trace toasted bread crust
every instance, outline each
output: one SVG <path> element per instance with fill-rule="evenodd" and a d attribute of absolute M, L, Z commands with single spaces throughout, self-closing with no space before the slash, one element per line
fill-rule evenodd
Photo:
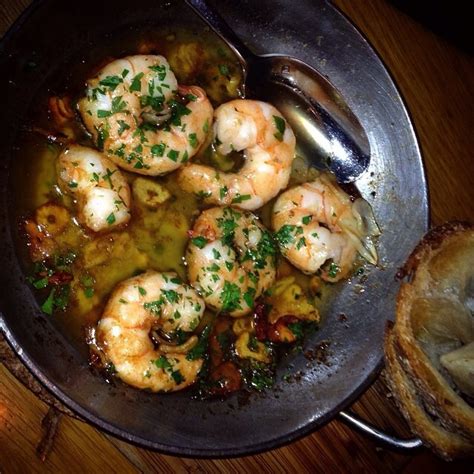
<path fill-rule="evenodd" d="M 465 437 L 452 432 L 444 427 L 433 419 L 425 408 L 424 399 L 419 394 L 411 379 L 404 370 L 396 349 L 396 333 L 388 327 L 385 337 L 385 356 L 386 368 L 388 375 L 387 379 L 398 407 L 408 422 L 413 432 L 422 439 L 424 443 L 445 459 L 450 460 L 457 457 L 466 457 L 474 455 L 474 445 Z"/>
<path fill-rule="evenodd" d="M 464 308 L 467 288 L 474 275 L 474 227 L 466 223 L 452 222 L 431 230 L 412 252 L 400 274 L 409 278 L 409 282 L 402 283 L 397 300 L 396 324 L 388 332 L 385 343 L 386 364 L 393 391 L 401 410 L 413 429 L 426 443 L 445 458 L 474 455 L 474 410 L 461 395 L 446 371 L 440 365 L 437 354 L 445 349 L 438 346 L 440 338 L 446 337 L 450 344 L 469 344 L 474 338 L 474 325 L 470 311 Z M 455 324 L 443 321 L 445 308 L 451 309 L 445 319 L 456 319 Z M 440 326 L 447 334 L 439 334 Z M 460 337 L 460 328 L 467 328 Z"/>

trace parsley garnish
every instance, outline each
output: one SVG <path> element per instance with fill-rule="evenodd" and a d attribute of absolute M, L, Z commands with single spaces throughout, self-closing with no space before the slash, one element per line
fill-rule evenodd
<path fill-rule="evenodd" d="M 240 203 L 244 201 L 249 200 L 251 199 L 251 195 L 243 195 L 237 194 L 235 198 L 232 199 L 232 204 Z"/>
<path fill-rule="evenodd" d="M 112 225 L 116 222 L 116 218 L 114 213 L 112 212 L 107 216 L 106 221 L 109 224 L 107 225 Z"/>
<path fill-rule="evenodd" d="M 164 143 L 160 143 L 160 144 L 153 145 L 150 150 L 153 155 L 156 155 L 162 157 L 164 154 L 166 146 Z"/>
<path fill-rule="evenodd" d="M 337 263 L 331 262 L 330 267 L 329 265 L 328 276 L 331 278 L 335 278 L 340 271 L 340 267 L 336 264 Z"/>
<path fill-rule="evenodd" d="M 133 91 L 141 92 L 141 79 L 143 78 L 144 74 L 143 72 L 140 72 L 133 78 L 129 89 L 130 92 L 135 92 Z"/>
<path fill-rule="evenodd" d="M 206 245 L 208 241 L 205 237 L 201 236 L 199 236 L 191 239 L 191 242 L 196 246 L 201 249 Z"/>
<path fill-rule="evenodd" d="M 285 131 L 286 125 L 285 120 L 281 117 L 273 115 L 273 120 L 274 120 L 277 131 L 274 135 L 275 138 L 280 141 L 283 141 L 283 135 Z"/>
<path fill-rule="evenodd" d="M 222 310 L 225 312 L 231 312 L 237 309 L 242 309 L 240 304 L 241 292 L 240 288 L 235 284 L 225 281 L 223 290 L 222 291 L 220 297 L 222 304 Z"/>
<path fill-rule="evenodd" d="M 123 80 L 121 77 L 115 75 L 113 76 L 108 76 L 100 81 L 99 84 L 103 86 L 108 87 L 112 92 L 121 82 L 122 84 Z"/>
<path fill-rule="evenodd" d="M 223 64 L 219 64 L 218 67 L 220 74 L 224 76 L 228 76 L 230 73 L 229 67 L 227 65 Z"/>
<path fill-rule="evenodd" d="M 196 148 L 197 148 L 199 144 L 196 133 L 190 133 L 188 137 L 188 141 L 191 147 L 195 149 Z"/>
<path fill-rule="evenodd" d="M 172 149 L 168 152 L 167 157 L 171 159 L 172 161 L 177 162 L 179 156 L 179 152 L 173 149 Z"/>

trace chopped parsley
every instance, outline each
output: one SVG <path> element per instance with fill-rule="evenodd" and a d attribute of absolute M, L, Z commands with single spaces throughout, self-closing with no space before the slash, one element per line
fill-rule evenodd
<path fill-rule="evenodd" d="M 149 311 L 153 314 L 157 316 L 161 315 L 161 308 L 164 303 L 164 302 L 163 298 L 160 298 L 160 299 L 146 303 L 145 302 L 143 306 L 145 310 Z"/>
<path fill-rule="evenodd" d="M 129 89 L 130 92 L 141 92 L 141 79 L 143 78 L 144 74 L 143 72 L 140 72 L 133 78 Z"/>
<path fill-rule="evenodd" d="M 171 159 L 172 161 L 177 162 L 179 156 L 179 152 L 173 149 L 172 149 L 168 152 L 167 157 Z"/>
<path fill-rule="evenodd" d="M 115 75 L 113 76 L 108 76 L 103 79 L 99 82 L 99 84 L 105 87 L 107 87 L 112 91 L 121 83 L 123 82 L 123 78 Z"/>
<path fill-rule="evenodd" d="M 201 236 L 199 236 L 191 239 L 191 242 L 196 246 L 201 249 L 206 245 L 208 241 L 205 237 Z"/>
<path fill-rule="evenodd" d="M 274 235 L 275 240 L 277 241 L 279 245 L 285 247 L 294 242 L 296 236 L 303 233 L 303 227 L 288 224 L 284 224 Z"/>
<path fill-rule="evenodd" d="M 302 219 L 302 223 L 305 225 L 308 225 L 312 220 L 312 216 L 310 215 L 306 216 L 305 215 Z"/>
<path fill-rule="evenodd" d="M 230 73 L 229 67 L 225 64 L 219 64 L 218 67 L 220 74 L 224 76 L 228 76 Z"/>
<path fill-rule="evenodd" d="M 274 115 L 273 114 L 273 118 L 277 131 L 274 135 L 275 138 L 280 141 L 283 141 L 283 136 L 286 128 L 286 124 L 284 119 L 281 117 Z"/>
<path fill-rule="evenodd" d="M 181 126 L 181 119 L 182 117 L 191 113 L 191 110 L 179 102 L 173 99 L 167 102 L 171 109 L 171 116 L 170 123 L 176 126 Z"/>
<path fill-rule="evenodd" d="M 116 222 L 116 218 L 114 213 L 112 212 L 107 216 L 106 221 L 108 225 L 112 225 Z"/>
<path fill-rule="evenodd" d="M 168 301 L 168 302 L 172 304 L 178 302 L 180 298 L 180 295 L 174 290 L 163 290 L 162 288 L 161 292 Z"/>
<path fill-rule="evenodd" d="M 241 294 L 241 290 L 236 284 L 225 281 L 223 290 L 220 295 L 220 299 L 222 303 L 222 311 L 227 312 L 231 312 L 237 309 L 242 309 L 240 304 Z"/>
<path fill-rule="evenodd" d="M 251 199 L 251 195 L 243 195 L 237 194 L 232 200 L 232 204 L 235 204 L 240 203 L 244 201 L 249 200 Z"/>
<path fill-rule="evenodd" d="M 186 359 L 190 361 L 195 360 L 202 358 L 207 350 L 209 337 L 212 327 L 211 325 L 207 325 L 203 330 L 199 337 L 198 343 L 191 349 L 189 351 L 186 356 Z"/>
<path fill-rule="evenodd" d="M 162 157 L 164 154 L 166 146 L 164 143 L 159 143 L 161 144 L 156 144 L 152 146 L 150 150 L 152 154 L 153 155 Z"/>
<path fill-rule="evenodd" d="M 221 187 L 219 191 L 220 199 L 222 199 L 227 195 L 228 191 L 228 190 L 227 186 L 222 186 L 224 187 Z"/>
<path fill-rule="evenodd" d="M 118 120 L 117 123 L 119 124 L 118 135 L 121 136 L 124 131 L 130 129 L 130 127 L 126 122 L 122 120 Z"/>
<path fill-rule="evenodd" d="M 331 263 L 329 266 L 328 275 L 331 278 L 335 278 L 340 271 L 340 268 L 336 263 L 332 262 Z"/>
<path fill-rule="evenodd" d="M 188 141 L 191 147 L 195 149 L 196 148 L 197 148 L 199 144 L 196 133 L 190 133 L 188 137 Z"/>

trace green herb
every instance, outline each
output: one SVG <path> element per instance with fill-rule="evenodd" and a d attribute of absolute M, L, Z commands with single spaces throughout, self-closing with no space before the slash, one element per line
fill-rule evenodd
<path fill-rule="evenodd" d="M 161 292 L 168 301 L 168 302 L 172 304 L 178 302 L 180 298 L 180 295 L 174 290 L 163 290 L 162 288 Z"/>
<path fill-rule="evenodd" d="M 262 391 L 268 389 L 272 387 L 274 383 L 274 375 L 269 367 L 264 364 L 256 363 L 251 366 L 250 370 L 247 370 L 245 376 L 247 384 L 252 388 L 258 391 Z"/>
<path fill-rule="evenodd" d="M 246 303 L 248 307 L 252 308 L 254 304 L 254 298 L 256 293 L 256 289 L 252 287 L 248 287 L 247 291 L 244 293 L 243 298 Z"/>
<path fill-rule="evenodd" d="M 153 66 L 150 66 L 149 69 L 158 73 L 158 78 L 161 82 L 162 81 L 165 79 L 167 73 L 166 72 L 166 66 L 164 65 L 157 65 Z"/>
<path fill-rule="evenodd" d="M 232 270 L 234 266 L 233 262 L 227 261 L 225 261 L 225 265 L 228 270 L 228 271 L 232 271 Z"/>
<path fill-rule="evenodd" d="M 188 141 L 191 147 L 195 149 L 196 148 L 197 148 L 199 144 L 198 141 L 196 133 L 190 133 L 188 137 Z"/>
<path fill-rule="evenodd" d="M 285 247 L 295 241 L 295 236 L 303 233 L 303 228 L 299 226 L 292 225 L 286 224 L 281 227 L 274 235 L 275 240 L 277 241 L 279 245 Z"/>
<path fill-rule="evenodd" d="M 128 69 L 124 69 L 121 74 L 122 78 L 125 78 L 128 74 L 130 71 Z"/>
<path fill-rule="evenodd" d="M 231 246 L 234 239 L 235 234 L 235 230 L 239 224 L 235 221 L 241 218 L 241 214 L 237 212 L 230 208 L 225 208 L 224 213 L 224 217 L 217 219 L 218 225 L 222 230 L 222 234 L 221 241 L 226 245 Z"/>
<path fill-rule="evenodd" d="M 335 278 L 340 271 L 340 267 L 336 264 L 337 263 L 331 262 L 330 267 L 329 265 L 328 276 L 331 278 Z"/>
<path fill-rule="evenodd" d="M 114 213 L 112 212 L 107 216 L 106 221 L 109 224 L 107 225 L 112 225 L 116 222 L 116 218 Z"/>
<path fill-rule="evenodd" d="M 172 367 L 166 356 L 162 355 L 159 358 L 154 361 L 154 363 L 157 368 L 164 369 L 171 369 Z"/>
<path fill-rule="evenodd" d="M 154 155 L 162 157 L 164 154 L 164 153 L 166 146 L 164 143 L 160 143 L 160 144 L 153 145 L 150 150 L 153 156 Z"/>
<path fill-rule="evenodd" d="M 255 336 L 253 334 L 249 339 L 247 346 L 252 352 L 257 352 L 258 350 L 258 342 Z"/>
<path fill-rule="evenodd" d="M 172 149 L 168 152 L 167 157 L 171 159 L 172 161 L 177 162 L 179 156 L 179 152 L 175 150 Z"/>
<path fill-rule="evenodd" d="M 201 249 L 206 245 L 208 241 L 205 237 L 201 236 L 199 236 L 191 239 L 191 242 L 196 246 Z"/>
<path fill-rule="evenodd" d="M 223 64 L 219 64 L 218 67 L 220 74 L 224 76 L 228 76 L 230 73 L 229 67 L 227 65 Z"/>
<path fill-rule="evenodd" d="M 87 298 L 92 298 L 94 294 L 94 288 L 92 287 L 88 287 L 84 288 L 84 293 Z"/>
<path fill-rule="evenodd" d="M 237 309 L 242 309 L 241 304 L 240 306 L 241 290 L 236 284 L 225 281 L 223 290 L 220 295 L 220 299 L 222 303 L 222 311 L 227 312 L 231 312 Z"/>
<path fill-rule="evenodd" d="M 277 131 L 274 135 L 275 138 L 280 141 L 283 141 L 283 136 L 285 131 L 286 125 L 285 120 L 281 117 L 273 115 L 273 118 Z"/>
<path fill-rule="evenodd" d="M 178 285 L 182 283 L 182 280 L 178 277 L 173 277 L 170 279 L 170 283 L 171 282 L 175 284 L 179 284 Z"/>
<path fill-rule="evenodd" d="M 221 258 L 221 254 L 217 249 L 213 248 L 212 250 L 214 258 L 217 260 L 219 260 Z"/>
<path fill-rule="evenodd" d="M 107 76 L 107 77 L 103 79 L 98 83 L 101 85 L 107 87 L 112 91 L 121 83 L 124 82 L 122 78 L 118 76 Z"/>
<path fill-rule="evenodd" d="M 219 191 L 220 197 L 220 199 L 222 199 L 227 195 L 228 191 L 228 190 L 227 186 L 222 186 L 224 187 L 221 187 Z"/>
<path fill-rule="evenodd" d="M 178 385 L 185 381 L 185 379 L 179 370 L 175 370 L 171 372 L 171 376 L 175 382 Z"/>
<path fill-rule="evenodd" d="M 296 245 L 296 249 L 299 250 L 300 250 L 301 247 L 306 246 L 306 244 L 305 237 L 301 237 L 298 241 Z"/>
<path fill-rule="evenodd" d="M 76 188 L 78 187 L 78 183 L 74 181 L 70 181 L 68 184 L 69 187 L 72 188 Z"/>
<path fill-rule="evenodd" d="M 207 134 L 209 130 L 209 122 L 207 118 L 202 128 L 204 133 Z"/>
<path fill-rule="evenodd" d="M 45 314 L 51 315 L 53 314 L 54 306 L 54 299 L 56 291 L 56 288 L 54 288 L 50 291 L 49 295 L 43 304 L 42 304 L 41 309 Z"/>
<path fill-rule="evenodd" d="M 164 96 L 154 97 L 150 95 L 143 95 L 141 96 L 140 97 L 140 105 L 144 108 L 149 106 L 150 107 L 155 111 L 160 113 L 163 109 L 164 100 L 165 100 Z"/>
<path fill-rule="evenodd" d="M 189 93 L 190 94 L 186 94 L 185 97 L 188 100 L 193 102 L 197 101 L 197 96 L 194 95 Z"/>
<path fill-rule="evenodd" d="M 311 221 L 312 220 L 312 216 L 311 215 L 307 215 L 309 216 L 306 216 L 302 218 L 302 222 L 304 225 L 308 225 Z"/>
<path fill-rule="evenodd" d="M 304 335 L 304 331 L 302 322 L 293 322 L 295 323 L 290 323 L 289 322 L 288 327 L 297 339 L 303 339 Z"/>
<path fill-rule="evenodd" d="M 251 199 L 251 195 L 243 195 L 237 194 L 232 200 L 232 204 L 240 203 L 244 201 L 249 200 Z"/>
<path fill-rule="evenodd" d="M 208 341 L 211 330 L 211 325 L 207 325 L 203 330 L 199 337 L 198 343 L 186 354 L 186 359 L 191 361 L 199 359 L 203 357 L 207 350 L 208 345 Z"/>
<path fill-rule="evenodd" d="M 42 289 L 47 287 L 48 285 L 49 279 L 46 277 L 43 278 L 33 282 L 33 286 L 37 289 Z"/>
<path fill-rule="evenodd" d="M 118 131 L 118 135 L 121 136 L 124 131 L 130 129 L 130 127 L 126 122 L 122 120 L 118 120 L 119 127 Z"/>
<path fill-rule="evenodd" d="M 134 76 L 134 77 L 132 80 L 129 90 L 131 92 L 135 92 L 133 91 L 140 92 L 141 92 L 141 79 L 143 78 L 144 74 L 145 73 L 141 72 Z"/>
<path fill-rule="evenodd" d="M 147 292 L 144 288 L 139 286 L 138 289 L 140 295 L 144 296 L 148 293 Z"/>
<path fill-rule="evenodd" d="M 151 302 L 146 303 L 145 302 L 143 306 L 145 310 L 149 311 L 158 317 L 161 313 L 161 307 L 164 303 L 163 297 L 159 299 Z"/>
<path fill-rule="evenodd" d="M 181 126 L 181 119 L 182 117 L 191 113 L 191 110 L 179 102 L 173 99 L 167 102 L 171 109 L 171 116 L 170 123 L 176 126 Z"/>

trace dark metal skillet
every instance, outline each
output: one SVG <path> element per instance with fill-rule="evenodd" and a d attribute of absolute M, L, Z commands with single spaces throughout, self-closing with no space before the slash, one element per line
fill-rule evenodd
<path fill-rule="evenodd" d="M 342 285 L 328 307 L 326 321 L 309 342 L 313 347 L 322 341 L 331 341 L 327 364 L 311 364 L 301 355 L 293 355 L 282 361 L 276 390 L 250 397 L 249 403 L 239 405 L 237 396 L 224 402 L 190 400 L 189 394 L 153 395 L 123 386 L 109 384 L 89 370 L 85 348 L 72 342 L 42 314 L 24 277 L 21 251 L 15 245 L 18 236 L 15 210 L 21 190 L 13 187 L 13 173 L 26 172 L 15 166 L 15 142 L 27 111 L 41 85 L 54 73 L 74 58 L 81 59 L 101 43 L 114 56 L 133 52 L 114 46 L 121 34 L 153 25 L 174 23 L 200 29 L 203 25 L 183 3 L 148 0 L 140 1 L 140 7 L 123 0 L 74 3 L 46 0 L 35 3 L 17 22 L 1 43 L 0 84 L 4 99 L 0 120 L 3 137 L 0 144 L 2 172 L 0 176 L 1 261 L 0 280 L 2 291 L 0 327 L 13 348 L 32 371 L 59 399 L 92 423 L 127 440 L 168 453 L 191 456 L 236 456 L 273 448 L 307 434 L 330 420 L 356 399 L 375 378 L 381 366 L 383 333 L 386 321 L 393 314 L 396 291 L 395 273 L 427 228 L 428 214 L 426 184 L 420 155 L 413 129 L 400 96 L 384 67 L 366 41 L 334 7 L 323 1 L 260 0 L 235 2 L 220 0 L 219 10 L 238 35 L 257 53 L 277 51 L 300 58 L 322 73 L 340 92 L 366 132 L 372 151 L 370 169 L 356 182 L 360 192 L 371 203 L 383 232 L 379 242 L 380 268 L 369 271 L 362 286 L 357 278 L 350 284 Z M 290 384 L 280 381 L 290 363 L 292 372 L 302 371 L 301 381 Z M 343 312 L 348 320 L 343 323 L 339 317 Z"/>

